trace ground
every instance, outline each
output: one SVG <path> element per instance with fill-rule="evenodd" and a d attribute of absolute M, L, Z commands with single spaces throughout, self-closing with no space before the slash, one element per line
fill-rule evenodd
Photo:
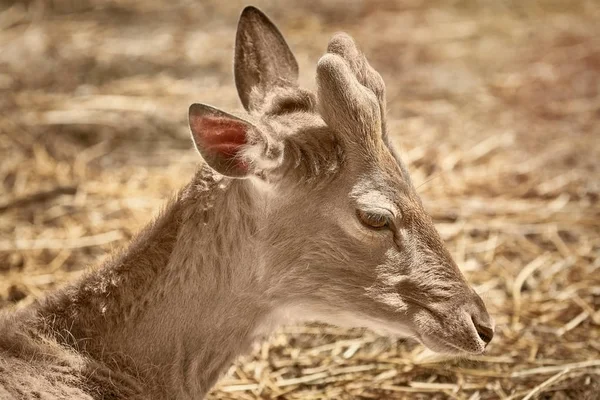
<path fill-rule="evenodd" d="M 342 29 L 352 34 L 387 82 L 390 128 L 428 209 L 458 264 L 486 301 L 499 326 L 497 334 L 485 355 L 454 360 L 432 355 L 414 343 L 378 337 L 369 332 L 324 326 L 287 327 L 238 362 L 210 395 L 214 399 L 286 398 L 291 399 L 351 398 L 478 399 L 593 399 L 600 391 L 600 12 L 597 0 L 402 0 L 310 0 L 298 1 L 254 1 L 277 22 L 298 58 L 304 86 L 314 87 L 315 64 L 333 33 Z M 77 276 L 115 248 L 123 245 L 192 174 L 200 158 L 191 147 L 186 120 L 188 104 L 201 101 L 231 111 L 240 108 L 232 79 L 232 50 L 237 17 L 245 4 L 241 1 L 85 0 L 1 1 L 0 8 L 0 306 L 18 309 Z"/>

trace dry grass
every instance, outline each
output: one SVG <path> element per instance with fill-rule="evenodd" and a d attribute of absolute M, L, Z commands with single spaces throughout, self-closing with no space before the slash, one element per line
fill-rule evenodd
<path fill-rule="evenodd" d="M 258 3 L 278 22 L 298 56 L 305 84 L 312 86 L 314 66 L 332 32 L 343 29 L 353 34 L 388 83 L 391 125 L 425 201 L 459 265 L 486 300 L 500 327 L 487 355 L 456 360 L 442 360 L 414 344 L 377 337 L 368 332 L 314 326 L 285 328 L 234 366 L 210 397 L 217 399 L 287 398 L 292 399 L 348 398 L 485 399 L 596 399 L 600 390 L 600 32 L 600 7 L 595 0 L 341 1 L 305 0 L 299 5 L 272 0 Z M 77 277 L 86 266 L 96 264 L 110 249 L 124 244 L 176 189 L 190 177 L 199 159 L 191 149 L 186 126 L 186 106 L 197 100 L 230 109 L 238 107 L 230 70 L 235 24 L 243 3 L 236 1 L 50 0 L 0 3 L 0 304 L 20 308 L 51 289 Z"/>

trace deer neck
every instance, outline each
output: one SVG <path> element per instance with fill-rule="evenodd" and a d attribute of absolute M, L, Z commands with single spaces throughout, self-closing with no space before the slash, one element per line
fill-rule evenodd
<path fill-rule="evenodd" d="M 269 314 L 269 301 L 265 298 L 256 243 L 252 239 L 257 228 L 257 222 L 252 213 L 254 199 L 249 192 L 251 185 L 242 181 L 219 178 L 206 170 L 201 170 L 192 182 L 164 212 L 134 240 L 128 249 L 76 284 L 55 294 L 39 306 L 38 314 L 43 322 L 43 330 L 64 343 L 88 354 L 96 361 L 115 364 L 115 368 L 142 375 L 138 378 L 154 383 L 157 391 L 166 391 L 170 397 L 197 398 L 203 395 L 237 356 L 248 348 L 260 322 Z"/>

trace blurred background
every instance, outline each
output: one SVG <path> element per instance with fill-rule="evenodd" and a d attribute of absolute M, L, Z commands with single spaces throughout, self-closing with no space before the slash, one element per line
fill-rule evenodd
<path fill-rule="evenodd" d="M 390 127 L 426 206 L 460 267 L 485 299 L 498 324 L 498 333 L 486 354 L 455 360 L 433 355 L 415 343 L 378 337 L 370 332 L 317 325 L 284 328 L 233 366 L 210 396 L 215 399 L 413 398 L 418 399 L 597 399 L 600 388 L 600 3 L 596 0 L 319 0 L 287 1 L 253 1 L 277 23 L 299 60 L 302 85 L 313 88 L 315 66 L 333 32 L 343 30 L 353 35 L 387 83 Z M 0 1 L 0 308 L 18 308 L 73 279 L 131 238 L 176 190 L 190 179 L 200 159 L 192 148 L 187 126 L 187 107 L 193 102 L 208 103 L 232 112 L 240 109 L 232 77 L 232 54 L 237 19 L 246 2 L 217 0 L 52 0 L 4 1 Z"/>

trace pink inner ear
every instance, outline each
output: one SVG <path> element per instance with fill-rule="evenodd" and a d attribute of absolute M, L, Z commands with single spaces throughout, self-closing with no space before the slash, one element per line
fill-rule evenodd
<path fill-rule="evenodd" d="M 191 120 L 192 130 L 196 136 L 196 139 L 201 143 L 204 150 L 224 159 L 230 161 L 234 161 L 238 167 L 247 170 L 248 166 L 241 158 L 237 157 L 241 149 L 247 142 L 247 131 L 249 126 L 243 122 L 225 118 L 205 116 Z"/>

